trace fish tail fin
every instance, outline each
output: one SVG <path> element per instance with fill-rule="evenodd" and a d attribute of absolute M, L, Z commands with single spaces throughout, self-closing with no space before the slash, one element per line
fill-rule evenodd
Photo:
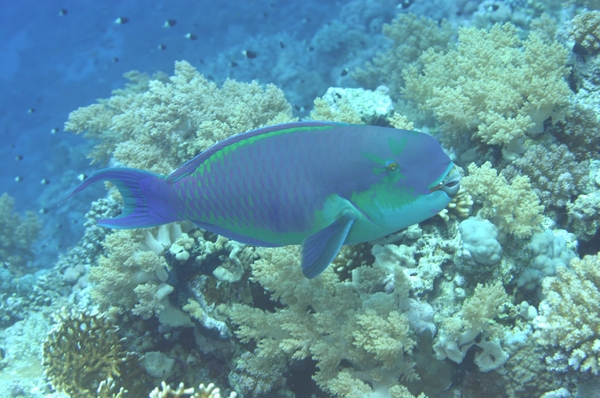
<path fill-rule="evenodd" d="M 167 183 L 164 176 L 150 172 L 131 168 L 107 168 L 94 173 L 86 179 L 68 196 L 59 204 L 61 204 L 95 182 L 107 180 L 116 186 L 122 196 L 124 204 L 121 215 L 111 219 L 102 219 L 97 221 L 97 225 L 117 229 L 146 228 L 177 221 L 171 202 L 171 184 Z"/>

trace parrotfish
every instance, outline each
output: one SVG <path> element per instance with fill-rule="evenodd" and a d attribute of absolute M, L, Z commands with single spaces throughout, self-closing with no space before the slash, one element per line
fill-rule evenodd
<path fill-rule="evenodd" d="M 97 171 L 82 182 L 65 200 L 97 181 L 108 180 L 118 188 L 124 200 L 122 214 L 114 218 L 98 220 L 98 225 L 116 229 L 145 228 L 178 221 L 190 220 L 201 228 L 249 245 L 271 247 L 302 244 L 302 271 L 306 278 L 314 278 L 324 271 L 336 257 L 342 245 L 374 240 L 431 217 L 444 208 L 458 192 L 460 176 L 438 142 L 431 136 L 418 132 L 382 127 L 311 121 L 284 124 L 261 128 L 233 136 L 216 144 L 187 162 L 167 176 L 131 168 L 108 168 Z"/>

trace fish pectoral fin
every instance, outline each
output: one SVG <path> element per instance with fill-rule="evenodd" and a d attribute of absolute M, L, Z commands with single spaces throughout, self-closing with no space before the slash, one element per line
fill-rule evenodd
<path fill-rule="evenodd" d="M 347 212 L 327 227 L 307 237 L 302 244 L 302 272 L 306 278 L 311 279 L 321 274 L 329 265 L 337 255 L 347 236 L 351 227 L 356 219 L 354 214 Z"/>

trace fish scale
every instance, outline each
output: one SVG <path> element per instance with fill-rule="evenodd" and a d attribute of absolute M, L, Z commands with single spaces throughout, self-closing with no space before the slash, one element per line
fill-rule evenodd
<path fill-rule="evenodd" d="M 234 136 L 215 145 L 166 176 L 129 168 L 100 170 L 82 182 L 69 197 L 97 181 L 110 180 L 119 190 L 124 200 L 123 213 L 116 218 L 98 221 L 99 225 L 115 228 L 143 228 L 176 221 L 190 220 L 200 227 L 244 243 L 265 246 L 303 244 L 302 271 L 310 279 L 320 274 L 334 258 L 342 245 L 375 239 L 429 218 L 444 208 L 458 191 L 460 177 L 453 169 L 453 164 L 435 139 L 423 133 L 381 127 L 322 122 L 298 122 L 262 128 Z"/>

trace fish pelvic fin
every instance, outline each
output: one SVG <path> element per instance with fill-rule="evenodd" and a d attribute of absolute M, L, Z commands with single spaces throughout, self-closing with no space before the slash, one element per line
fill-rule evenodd
<path fill-rule="evenodd" d="M 335 258 L 339 252 L 356 218 L 356 216 L 350 212 L 346 212 L 334 222 L 325 228 L 305 238 L 302 244 L 302 272 L 306 278 L 311 279 L 321 274 L 330 264 Z"/>
<path fill-rule="evenodd" d="M 59 204 L 63 203 L 93 183 L 107 180 L 116 186 L 122 196 L 124 204 L 121 215 L 111 219 L 101 219 L 97 221 L 97 225 L 117 229 L 147 228 L 172 222 L 177 220 L 169 203 L 170 184 L 166 182 L 164 176 L 150 172 L 131 168 L 107 168 L 95 172 L 86 179 L 68 196 Z"/>

